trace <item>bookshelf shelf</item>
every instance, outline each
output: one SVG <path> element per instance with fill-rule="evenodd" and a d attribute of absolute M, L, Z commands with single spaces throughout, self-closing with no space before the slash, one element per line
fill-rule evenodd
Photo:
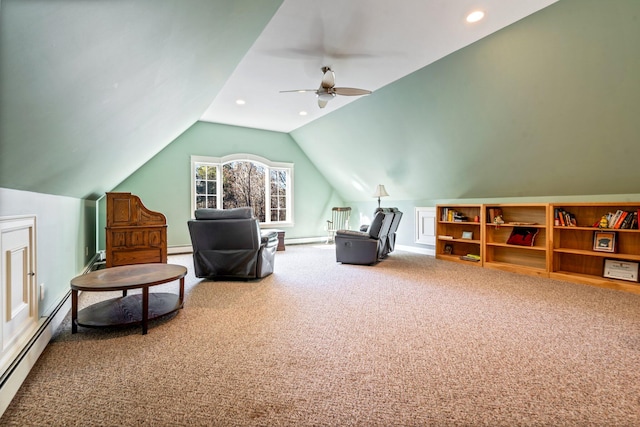
<path fill-rule="evenodd" d="M 566 230 L 589 231 L 593 232 L 596 231 L 612 231 L 624 233 L 637 233 L 640 231 L 636 229 L 610 229 L 606 228 L 588 227 L 576 227 L 557 226 L 553 227 L 554 231 L 559 230 Z"/>
<path fill-rule="evenodd" d="M 546 269 L 532 266 L 520 265 L 515 264 L 508 262 L 484 261 L 484 268 L 489 268 L 498 269 L 503 271 L 507 271 L 520 274 L 524 274 L 537 276 L 548 277 L 548 273 Z"/>
<path fill-rule="evenodd" d="M 471 244 L 481 244 L 481 241 L 479 240 L 467 239 L 463 239 L 459 238 L 451 239 L 438 238 L 438 240 L 440 240 L 446 243 L 447 242 L 455 242 Z"/>
<path fill-rule="evenodd" d="M 564 248 L 557 248 L 559 249 L 554 249 L 554 253 L 558 254 L 562 253 L 567 254 L 571 254 L 583 256 L 599 257 L 603 258 L 612 259 L 616 259 L 634 261 L 640 262 L 640 254 L 628 254 L 614 253 L 598 252 L 591 250 L 570 249 Z"/>
<path fill-rule="evenodd" d="M 520 246 L 504 243 L 500 243 L 488 242 L 485 246 L 503 247 L 515 250 L 532 251 L 541 251 L 546 252 L 547 248 L 542 246 Z"/>

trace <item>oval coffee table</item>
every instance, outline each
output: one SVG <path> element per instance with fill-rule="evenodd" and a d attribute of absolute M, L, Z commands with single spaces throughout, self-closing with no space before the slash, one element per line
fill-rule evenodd
<path fill-rule="evenodd" d="M 121 326 L 135 324 L 142 324 L 142 335 L 147 333 L 148 321 L 176 311 L 183 307 L 184 293 L 184 278 L 187 273 L 186 267 L 172 264 L 151 263 L 120 266 L 98 270 L 78 276 L 71 280 L 72 299 L 72 333 L 76 333 L 78 325 L 86 327 L 98 327 Z M 78 291 L 98 292 L 107 291 L 123 291 L 122 297 L 115 298 L 93 304 L 78 312 Z M 149 287 L 169 282 L 180 280 L 179 294 L 167 293 L 149 293 Z M 142 294 L 127 295 L 128 289 L 142 289 Z"/>

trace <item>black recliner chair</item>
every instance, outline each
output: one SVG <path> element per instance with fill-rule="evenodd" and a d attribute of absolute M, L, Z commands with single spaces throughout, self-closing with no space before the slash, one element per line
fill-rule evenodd
<path fill-rule="evenodd" d="M 274 272 L 274 263 L 278 242 L 277 232 L 265 230 L 261 232 L 258 219 L 254 217 L 252 207 L 221 210 L 215 209 L 199 209 L 195 211 L 195 219 L 187 221 L 192 243 L 194 267 L 196 277 L 214 279 L 254 279 L 266 277 Z"/>
<path fill-rule="evenodd" d="M 381 242 L 382 246 L 380 250 L 381 256 L 380 258 L 385 258 L 389 253 L 393 251 L 395 247 L 396 233 L 398 226 L 403 215 L 403 213 L 394 207 L 389 208 L 377 208 L 374 213 L 374 219 L 376 214 L 380 211 L 393 213 L 393 218 L 389 229 L 387 233 L 385 241 Z M 364 232 L 368 232 L 370 225 L 363 225 L 360 227 L 360 231 Z"/>
<path fill-rule="evenodd" d="M 336 251 L 336 261 L 346 264 L 352 264 L 371 265 L 383 259 L 391 252 L 392 248 L 388 238 L 391 233 L 395 235 L 395 231 L 401 217 L 401 212 L 397 222 L 394 223 L 395 212 L 387 208 L 383 208 L 376 211 L 373 221 L 366 231 L 337 230 L 335 239 Z M 395 242 L 395 236 L 392 241 Z M 395 228 L 391 227 L 395 224 Z"/>
<path fill-rule="evenodd" d="M 387 240 L 386 255 L 393 251 L 395 247 L 396 236 L 396 232 L 401 219 L 403 214 L 404 213 L 400 211 L 394 207 L 392 208 L 387 208 L 394 214 L 393 219 L 391 224 L 390 229 L 387 235 Z"/>

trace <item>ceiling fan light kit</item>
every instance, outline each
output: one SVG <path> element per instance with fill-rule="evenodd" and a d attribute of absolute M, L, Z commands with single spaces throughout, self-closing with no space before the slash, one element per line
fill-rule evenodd
<path fill-rule="evenodd" d="M 335 74 L 330 67 L 324 66 L 326 67 L 322 67 L 323 76 L 319 88 L 315 90 L 311 89 L 302 89 L 281 91 L 281 93 L 288 92 L 296 92 L 300 93 L 307 92 L 314 92 L 318 99 L 318 104 L 320 108 L 324 108 L 330 100 L 334 98 L 336 95 L 347 96 L 359 96 L 371 94 L 373 91 L 363 89 L 344 87 L 335 87 Z"/>

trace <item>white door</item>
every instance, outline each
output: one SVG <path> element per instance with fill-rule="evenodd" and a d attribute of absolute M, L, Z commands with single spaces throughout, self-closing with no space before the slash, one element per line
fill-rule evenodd
<path fill-rule="evenodd" d="M 36 289 L 35 264 L 35 216 L 19 217 L 0 218 L 0 273 L 1 297 L 0 314 L 2 318 L 2 323 L 0 344 L 0 372 L 3 372 L 22 346 L 30 337 L 30 333 L 37 328 L 38 320 L 38 301 Z"/>
<path fill-rule="evenodd" d="M 415 207 L 416 219 L 415 242 L 430 245 L 435 245 L 436 241 L 435 237 L 436 223 L 436 207 Z"/>

